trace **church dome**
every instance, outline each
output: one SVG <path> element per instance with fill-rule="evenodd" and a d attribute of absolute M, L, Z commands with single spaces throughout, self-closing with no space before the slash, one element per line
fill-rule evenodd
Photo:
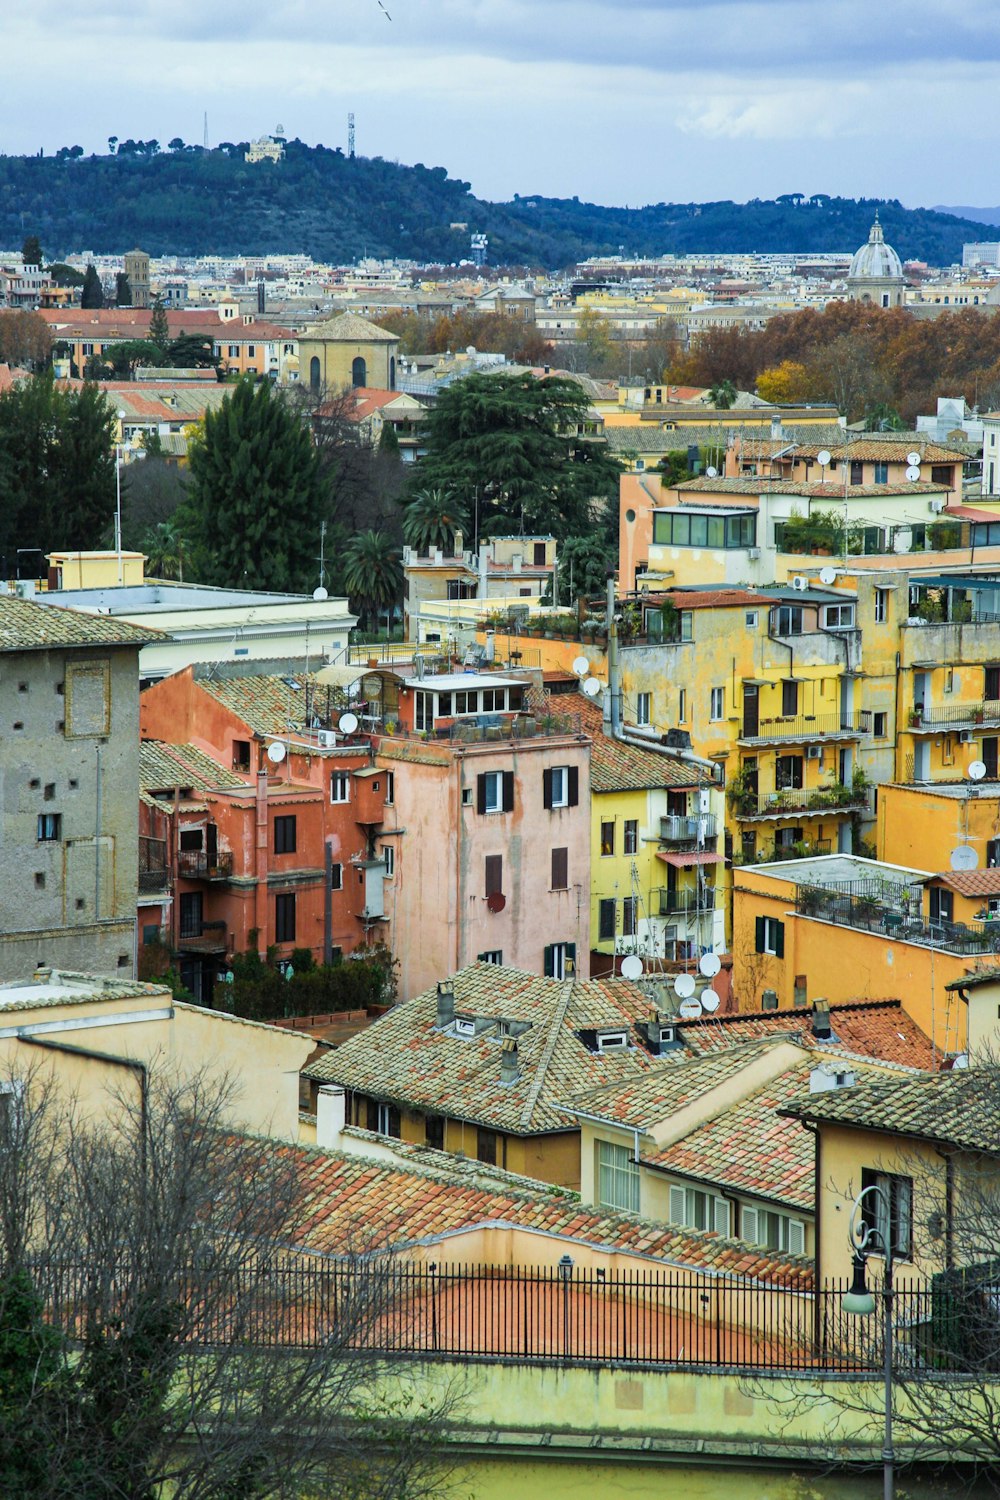
<path fill-rule="evenodd" d="M 847 280 L 886 280 L 903 278 L 901 260 L 895 250 L 885 242 L 883 231 L 876 214 L 867 243 L 860 247 L 853 256 Z"/>

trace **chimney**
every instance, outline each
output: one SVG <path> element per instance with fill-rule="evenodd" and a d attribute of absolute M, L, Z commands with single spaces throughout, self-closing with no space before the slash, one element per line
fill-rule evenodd
<path fill-rule="evenodd" d="M 809 1077 L 809 1094 L 831 1091 L 854 1086 L 856 1073 L 848 1067 L 838 1067 L 823 1063 L 811 1069 Z"/>
<path fill-rule="evenodd" d="M 511 1085 L 517 1082 L 520 1076 L 518 1062 L 518 1044 L 515 1038 L 509 1037 L 504 1039 L 501 1046 L 501 1073 L 500 1080 L 502 1085 Z"/>
<path fill-rule="evenodd" d="M 782 417 L 780 415 L 771 417 L 771 439 L 774 441 L 781 441 L 783 436 Z"/>
<path fill-rule="evenodd" d="M 453 551 L 455 556 L 461 556 L 464 550 L 464 537 L 463 532 L 459 529 L 455 529 L 454 536 Z"/>
<path fill-rule="evenodd" d="M 761 1008 L 766 1011 L 778 1009 L 778 996 L 776 991 L 772 989 L 766 989 L 762 992 L 761 1003 Z"/>
<path fill-rule="evenodd" d="M 443 984 L 439 982 L 437 988 L 437 1026 L 446 1027 L 454 1021 L 455 1009 L 455 1001 L 454 992 L 450 984 Z"/>
<path fill-rule="evenodd" d="M 52 974 L 51 968 L 43 963 L 39 962 L 33 974 L 33 981 L 40 983 L 46 983 L 50 978 Z"/>
<path fill-rule="evenodd" d="M 341 1134 L 346 1124 L 346 1092 L 341 1086 L 329 1084 L 320 1086 L 317 1096 L 316 1145 L 326 1149 L 335 1149 L 339 1147 Z"/>
<path fill-rule="evenodd" d="M 832 1036 L 832 1031 L 829 1002 L 824 998 L 818 998 L 814 1003 L 813 1009 L 812 1028 L 813 1036 L 818 1040 L 830 1040 Z"/>

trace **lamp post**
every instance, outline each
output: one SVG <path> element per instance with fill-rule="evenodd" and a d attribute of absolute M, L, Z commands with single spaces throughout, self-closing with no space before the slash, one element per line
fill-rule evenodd
<path fill-rule="evenodd" d="M 122 422 L 126 414 L 124 410 L 119 410 L 117 414 L 119 421 L 118 440 L 115 445 L 116 501 L 115 526 L 115 549 L 117 556 L 117 583 L 120 588 L 123 584 L 123 568 L 121 526 L 121 450 L 124 439 L 124 431 Z"/>
<path fill-rule="evenodd" d="M 569 1357 L 570 1335 L 570 1288 L 574 1267 L 574 1261 L 568 1254 L 564 1254 L 559 1261 L 557 1267 L 563 1290 L 563 1357 L 566 1361 Z"/>
<path fill-rule="evenodd" d="M 891 1206 L 888 1194 L 875 1183 L 860 1193 L 853 1204 L 849 1228 L 849 1240 L 852 1250 L 852 1286 L 842 1299 L 843 1310 L 850 1315 L 871 1316 L 876 1310 L 876 1298 L 866 1283 L 866 1262 L 871 1252 L 884 1256 L 884 1272 L 880 1295 L 883 1311 L 884 1437 L 882 1451 L 884 1500 L 894 1500 L 894 1472 L 892 1376 L 893 1358 L 893 1258 Z M 881 1228 L 864 1219 L 864 1200 L 872 1194 L 881 1205 Z"/>

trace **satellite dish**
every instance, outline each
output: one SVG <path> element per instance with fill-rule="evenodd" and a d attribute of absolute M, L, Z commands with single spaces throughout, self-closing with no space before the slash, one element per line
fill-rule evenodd
<path fill-rule="evenodd" d="M 718 471 L 715 466 L 708 466 L 705 471 L 706 477 L 712 478 L 717 477 Z"/>
<path fill-rule="evenodd" d="M 693 976 L 687 973 L 681 973 L 675 977 L 673 986 L 676 995 L 682 999 L 686 999 L 694 995 L 695 987 L 695 980 Z"/>
<path fill-rule="evenodd" d="M 344 734 L 352 734 L 358 729 L 359 723 L 358 717 L 353 712 L 345 712 L 338 718 L 338 727 Z"/>
<path fill-rule="evenodd" d="M 834 568 L 828 566 L 821 569 L 820 574 L 820 579 L 823 584 L 829 586 L 835 582 L 837 574 Z"/>
<path fill-rule="evenodd" d="M 643 973 L 643 964 L 641 958 L 636 955 L 630 955 L 623 959 L 620 972 L 622 977 L 629 980 L 635 980 L 641 977 Z"/>
<path fill-rule="evenodd" d="M 699 1000 L 695 998 L 685 998 L 678 1008 L 679 1015 L 686 1020 L 694 1020 L 700 1018 L 702 1014 L 702 1006 Z"/>
<path fill-rule="evenodd" d="M 312 600 L 319 602 L 327 600 L 329 596 L 328 590 L 324 587 L 320 586 L 313 591 Z"/>
<path fill-rule="evenodd" d="M 574 659 L 572 665 L 572 669 L 577 676 L 585 676 L 589 670 L 589 662 L 587 658 L 581 655 Z"/>
<path fill-rule="evenodd" d="M 821 449 L 817 456 L 817 461 L 820 466 L 824 468 L 828 467 L 831 462 L 831 453 L 825 449 Z"/>
<path fill-rule="evenodd" d="M 970 871 L 976 868 L 978 863 L 978 858 L 975 850 L 970 845 L 959 845 L 952 850 L 949 857 L 950 868 L 954 871 Z"/>
<path fill-rule="evenodd" d="M 487 905 L 489 910 L 493 913 L 499 913 L 505 908 L 506 902 L 506 898 L 504 894 L 500 892 L 493 892 L 487 898 Z"/>
<path fill-rule="evenodd" d="M 700 1000 L 703 1009 L 710 1013 L 714 1013 L 718 1008 L 720 1004 L 720 997 L 716 991 L 712 988 L 707 988 L 702 993 Z"/>
<path fill-rule="evenodd" d="M 582 685 L 582 690 L 587 697 L 593 699 L 600 693 L 602 684 L 599 679 L 592 677 L 587 677 Z"/>
<path fill-rule="evenodd" d="M 720 972 L 721 966 L 721 962 L 717 954 L 713 953 L 707 953 L 701 956 L 699 963 L 699 969 L 703 976 L 712 978 Z"/>
<path fill-rule="evenodd" d="M 906 479 L 910 482 L 914 482 L 920 480 L 920 470 L 918 466 L 910 465 L 905 472 Z"/>
<path fill-rule="evenodd" d="M 921 459 L 921 454 L 915 450 L 908 453 L 906 457 L 907 464 L 910 466 L 919 466 Z"/>
<path fill-rule="evenodd" d="M 970 779 L 977 782 L 983 779 L 987 773 L 987 768 L 985 762 L 978 760 L 974 760 L 967 766 L 967 774 Z"/>
<path fill-rule="evenodd" d="M 286 746 L 279 741 L 275 741 L 268 746 L 266 751 L 267 757 L 273 764 L 280 764 L 285 758 L 287 753 Z"/>

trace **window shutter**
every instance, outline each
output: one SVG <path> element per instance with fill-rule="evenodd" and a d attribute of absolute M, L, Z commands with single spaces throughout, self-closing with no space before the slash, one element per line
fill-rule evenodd
<path fill-rule="evenodd" d="M 477 813 L 484 814 L 486 810 L 486 774 L 479 774 L 477 778 Z"/>
<path fill-rule="evenodd" d="M 740 1238 L 751 1244 L 758 1244 L 758 1214 L 756 1208 L 742 1207 L 740 1211 L 741 1225 Z"/>
<path fill-rule="evenodd" d="M 367 1102 L 367 1129 L 373 1133 L 378 1133 L 378 1108 L 377 1103 L 370 1098 Z"/>
<path fill-rule="evenodd" d="M 788 1219 L 788 1249 L 791 1254 L 805 1255 L 805 1227 L 804 1222 L 796 1219 Z"/>
<path fill-rule="evenodd" d="M 503 883 L 503 860 L 501 855 L 494 855 L 485 857 L 485 894 L 487 898 L 493 895 L 502 893 Z"/>
<path fill-rule="evenodd" d="M 551 809 L 553 805 L 553 790 L 552 786 L 553 778 L 553 774 L 551 769 L 545 769 L 543 772 L 543 805 L 545 809 Z"/>
<path fill-rule="evenodd" d="M 784 923 L 780 921 L 774 922 L 775 938 L 774 948 L 776 957 L 781 959 L 784 955 Z"/>
<path fill-rule="evenodd" d="M 568 850 L 564 847 L 561 848 L 553 848 L 551 852 L 551 885 L 553 890 L 563 890 L 568 888 Z"/>
<path fill-rule="evenodd" d="M 762 916 L 755 917 L 755 951 L 762 954 L 765 950 L 765 920 Z"/>
<path fill-rule="evenodd" d="M 682 1187 L 671 1186 L 669 1190 L 669 1207 L 670 1221 L 675 1224 L 685 1225 L 686 1221 L 686 1193 Z"/>
<path fill-rule="evenodd" d="M 571 976 L 576 977 L 576 943 L 566 943 L 564 946 L 565 966 L 565 970 L 567 977 Z"/>
<path fill-rule="evenodd" d="M 719 1197 L 713 1197 L 713 1220 L 715 1232 L 722 1236 L 727 1237 L 730 1232 L 730 1205 L 726 1199 Z"/>
<path fill-rule="evenodd" d="M 503 798 L 502 807 L 505 812 L 512 811 L 514 807 L 514 772 L 505 770 L 502 774 L 503 786 Z"/>
<path fill-rule="evenodd" d="M 544 950 L 544 960 L 543 971 L 545 977 L 554 977 L 554 945 L 547 945 Z"/>
<path fill-rule="evenodd" d="M 568 769 L 568 785 L 567 806 L 576 806 L 579 802 L 579 768 L 571 765 Z"/>

